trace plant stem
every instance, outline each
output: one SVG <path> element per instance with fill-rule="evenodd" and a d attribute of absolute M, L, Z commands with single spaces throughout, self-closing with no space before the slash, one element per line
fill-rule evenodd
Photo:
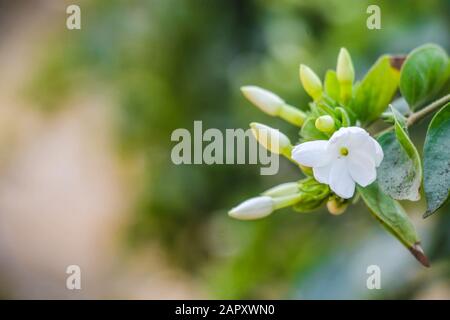
<path fill-rule="evenodd" d="M 416 112 L 411 114 L 407 119 L 406 122 L 406 126 L 409 127 L 415 124 L 427 116 L 446 103 L 450 101 L 450 94 L 448 94 L 431 103 L 422 109 Z M 378 136 L 393 129 L 395 127 L 391 126 L 375 134 Z"/>
<path fill-rule="evenodd" d="M 410 126 L 423 119 L 424 118 L 429 114 L 433 112 L 447 102 L 450 101 L 450 94 L 448 94 L 433 102 L 424 108 L 419 111 L 412 114 L 408 117 L 407 122 L 406 121 L 407 126 Z"/>

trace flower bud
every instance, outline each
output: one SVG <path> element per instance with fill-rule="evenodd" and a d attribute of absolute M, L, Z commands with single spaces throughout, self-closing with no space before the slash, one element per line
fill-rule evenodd
<path fill-rule="evenodd" d="M 290 123 L 299 127 L 303 125 L 304 121 L 306 118 L 306 114 L 302 111 L 292 106 L 286 104 L 285 103 L 280 110 L 279 116 L 283 119 Z"/>
<path fill-rule="evenodd" d="M 301 198 L 296 203 L 293 208 L 299 212 L 309 212 L 316 209 L 322 205 L 326 200 L 329 197 L 330 191 L 329 187 L 327 185 L 319 183 L 315 179 L 311 177 L 307 177 L 299 182 L 299 187 Z"/>
<path fill-rule="evenodd" d="M 260 144 L 264 146 L 268 150 L 274 153 L 284 155 L 290 158 L 292 147 L 291 143 L 288 137 L 279 131 L 268 126 L 255 122 L 250 124 L 251 129 L 254 136 Z"/>
<path fill-rule="evenodd" d="M 322 95 L 323 88 L 322 87 L 322 83 L 320 79 L 308 66 L 301 64 L 300 67 L 300 79 L 304 89 L 314 100 L 318 100 Z"/>
<path fill-rule="evenodd" d="M 264 196 L 277 197 L 295 194 L 296 193 L 298 193 L 299 189 L 298 183 L 296 182 L 290 182 L 288 183 L 284 183 L 274 187 L 268 190 L 263 193 Z"/>
<path fill-rule="evenodd" d="M 292 206 L 297 204 L 302 199 L 303 195 L 303 194 L 299 192 L 294 194 L 278 197 L 276 197 L 272 198 L 274 202 L 274 207 L 275 209 L 279 209 Z"/>
<path fill-rule="evenodd" d="M 353 84 L 355 75 L 353 64 L 349 53 L 345 48 L 341 48 L 338 56 L 337 65 L 337 77 L 340 84 L 349 84 L 347 83 Z"/>
<path fill-rule="evenodd" d="M 260 196 L 262 197 L 257 197 L 249 199 L 240 204 L 232 209 L 228 212 L 229 216 L 241 220 L 252 220 L 261 218 L 265 217 L 269 215 L 273 212 L 274 208 L 274 202 L 272 198 L 268 196 Z"/>
<path fill-rule="evenodd" d="M 330 133 L 334 132 L 335 128 L 335 122 L 333 118 L 329 115 L 325 115 L 318 117 L 315 122 L 315 127 L 320 131 L 326 133 Z"/>
<path fill-rule="evenodd" d="M 266 113 L 270 115 L 275 116 L 279 114 L 281 107 L 285 104 L 284 100 L 277 95 L 269 91 L 259 87 L 255 86 L 241 86 L 241 91 L 246 98 L 256 106 Z"/>
<path fill-rule="evenodd" d="M 352 87 L 355 75 L 353 66 L 351 58 L 348 52 L 345 48 L 341 48 L 340 52 L 338 56 L 337 67 L 337 76 L 340 86 L 340 94 L 341 102 L 346 103 L 348 102 L 352 95 Z"/>
<path fill-rule="evenodd" d="M 339 200 L 334 197 L 330 197 L 328 201 L 327 202 L 327 208 L 330 213 L 334 215 L 339 215 L 345 212 L 348 206 L 348 202 L 344 202 Z"/>

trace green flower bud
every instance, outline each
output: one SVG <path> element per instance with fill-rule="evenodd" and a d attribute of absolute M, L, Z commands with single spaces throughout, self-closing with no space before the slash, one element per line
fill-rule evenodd
<path fill-rule="evenodd" d="M 352 95 L 352 86 L 354 81 L 355 75 L 353 64 L 349 53 L 345 48 L 341 48 L 340 52 L 338 56 L 337 67 L 337 76 L 340 86 L 340 94 L 341 102 L 346 103 L 348 102 Z"/>
<path fill-rule="evenodd" d="M 254 122 L 250 124 L 251 129 L 254 136 L 258 142 L 262 145 L 268 150 L 272 152 L 277 154 L 281 154 L 289 158 L 291 155 L 291 151 L 293 147 L 288 137 L 282 133 L 278 130 L 262 124 Z"/>
<path fill-rule="evenodd" d="M 299 182 L 299 188 L 301 197 L 299 201 L 293 207 L 295 211 L 302 212 L 309 212 L 314 210 L 321 206 L 330 195 L 330 190 L 328 186 L 324 184 L 319 183 L 313 177 L 309 177 L 304 179 Z"/>
<path fill-rule="evenodd" d="M 349 84 L 347 83 L 353 84 L 355 76 L 355 74 L 353 64 L 349 53 L 345 48 L 341 48 L 338 56 L 337 65 L 337 77 L 340 84 Z"/>
<path fill-rule="evenodd" d="M 310 96 L 314 99 L 312 100 L 317 100 L 321 98 L 323 90 L 322 83 L 320 79 L 308 66 L 301 64 L 300 67 L 300 79 L 303 86 L 303 87 L 308 94 Z"/>
<path fill-rule="evenodd" d="M 296 126 L 301 127 L 303 124 L 306 117 L 306 114 L 302 111 L 292 106 L 286 104 L 281 107 L 279 115 L 279 117 Z"/>
<path fill-rule="evenodd" d="M 324 115 L 319 117 L 318 117 L 315 122 L 315 127 L 320 131 L 326 133 L 331 133 L 335 131 L 335 122 L 333 118 L 329 115 Z"/>

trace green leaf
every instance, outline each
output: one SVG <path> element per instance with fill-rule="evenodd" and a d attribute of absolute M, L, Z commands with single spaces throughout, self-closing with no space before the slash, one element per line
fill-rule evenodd
<path fill-rule="evenodd" d="M 315 126 L 315 122 L 316 118 L 314 117 L 308 117 L 305 121 L 300 131 L 300 134 L 302 138 L 306 141 L 317 140 L 328 140 L 328 136 L 322 132 L 318 130 Z"/>
<path fill-rule="evenodd" d="M 449 198 L 450 190 L 450 103 L 447 103 L 433 118 L 429 126 L 426 137 L 424 148 L 424 189 L 427 202 L 427 210 L 424 217 L 429 216 L 442 206 Z"/>
<path fill-rule="evenodd" d="M 439 46 L 431 44 L 426 44 L 412 51 L 408 56 L 401 69 L 400 84 L 400 91 L 411 107 L 414 110 L 424 105 L 436 96 L 446 83 L 450 75 L 449 60 L 446 52 Z"/>
<path fill-rule="evenodd" d="M 399 203 L 382 192 L 377 182 L 377 181 L 366 187 L 362 187 L 358 186 L 359 193 L 375 218 L 408 249 L 414 255 L 417 260 L 425 266 L 429 266 L 429 262 L 420 245 L 420 241 L 417 234 L 414 226 Z"/>
<path fill-rule="evenodd" d="M 390 62 L 391 57 L 387 55 L 384 55 L 375 63 L 357 87 L 353 98 L 350 105 L 360 121 L 361 120 L 365 125 L 377 119 L 384 112 L 391 101 L 397 89 L 399 81 L 399 71 L 392 67 Z"/>
<path fill-rule="evenodd" d="M 325 79 L 325 91 L 327 95 L 335 101 L 338 101 L 340 96 L 340 89 L 339 84 L 336 73 L 334 70 L 329 70 L 326 72 Z"/>
<path fill-rule="evenodd" d="M 377 138 L 382 147 L 384 154 L 383 160 L 377 171 L 378 182 L 381 190 L 388 195 L 397 200 L 407 200 L 416 201 L 420 199 L 420 189 L 422 178 L 422 168 L 419 154 L 416 148 L 408 136 L 405 126 L 405 119 L 397 110 L 391 108 L 395 123 L 394 130 L 386 133 Z"/>

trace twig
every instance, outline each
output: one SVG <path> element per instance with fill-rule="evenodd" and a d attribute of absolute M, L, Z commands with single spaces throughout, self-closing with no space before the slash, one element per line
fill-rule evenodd
<path fill-rule="evenodd" d="M 448 94 L 435 101 L 419 111 L 412 114 L 408 118 L 406 124 L 408 126 L 410 126 L 414 124 L 424 118 L 429 114 L 431 113 L 440 107 L 447 102 L 450 101 L 450 94 Z"/>
<path fill-rule="evenodd" d="M 450 101 L 450 94 L 448 94 L 444 96 L 428 105 L 419 111 L 413 113 L 407 118 L 406 122 L 406 126 L 409 127 L 415 124 L 427 116 L 446 103 Z M 375 134 L 378 136 L 393 129 L 393 126 L 391 126 Z"/>

